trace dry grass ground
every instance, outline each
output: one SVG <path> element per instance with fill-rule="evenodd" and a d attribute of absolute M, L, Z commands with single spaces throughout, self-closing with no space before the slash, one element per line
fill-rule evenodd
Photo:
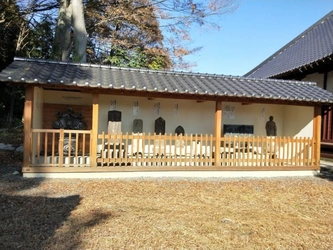
<path fill-rule="evenodd" d="M 306 178 L 248 179 L 212 179 L 208 180 L 156 179 L 118 180 L 42 179 L 24 179 L 18 175 L 11 175 L 15 171 L 19 171 L 22 157 L 20 153 L 0 151 L 0 249 L 50 249 L 54 250 L 87 249 L 233 249 L 333 249 L 333 182 L 332 173 L 328 172 L 320 177 Z M 21 137 L 1 135 L 0 142 L 17 140 Z"/>
<path fill-rule="evenodd" d="M 0 175 L 0 249 L 116 249 L 326 249 L 333 249 L 333 183 L 330 179 L 318 178 L 236 179 L 185 180 L 181 179 L 92 180 L 68 179 L 24 179 L 10 174 L 18 168 L 15 156 L 13 163 L 2 164 Z"/>

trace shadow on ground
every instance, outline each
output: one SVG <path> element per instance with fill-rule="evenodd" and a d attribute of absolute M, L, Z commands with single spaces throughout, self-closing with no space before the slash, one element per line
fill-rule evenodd
<path fill-rule="evenodd" d="M 45 180 L 42 178 L 22 178 L 20 156 L 17 158 L 6 152 L 0 152 L 0 170 L 0 249 L 23 249 L 27 250 L 34 249 L 56 249 L 58 250 L 79 249 L 82 242 L 81 233 L 113 215 L 99 210 L 91 211 L 87 214 L 71 216 L 80 204 L 82 198 L 78 195 L 59 197 L 34 196 L 28 190 L 38 188 Z"/>
<path fill-rule="evenodd" d="M 30 196 L 22 195 L 25 191 L 38 187 L 44 180 L 40 178 L 29 179 L 22 177 L 20 161 L 16 162 L 7 157 L 6 161 L 2 161 L 0 165 L 0 249 L 48 249 L 49 241 L 55 234 L 57 229 L 67 220 L 71 213 L 79 204 L 81 199 L 79 195 L 58 198 L 54 198 L 39 196 Z M 71 245 L 75 247 L 80 242 L 71 241 Z M 1 152 L 2 160 L 8 154 Z"/>
<path fill-rule="evenodd" d="M 333 167 L 329 166 L 322 166 L 318 175 L 316 175 L 316 177 L 324 179 L 331 181 L 333 181 Z"/>
<path fill-rule="evenodd" d="M 48 241 L 55 233 L 56 230 L 66 221 L 70 214 L 80 202 L 80 198 L 78 195 L 61 198 L 33 197 L 25 196 L 5 195 L 0 193 L 0 219 L 1 223 L 0 228 L 0 249 L 45 249 Z M 72 241 L 72 246 L 75 247 L 79 242 Z"/>

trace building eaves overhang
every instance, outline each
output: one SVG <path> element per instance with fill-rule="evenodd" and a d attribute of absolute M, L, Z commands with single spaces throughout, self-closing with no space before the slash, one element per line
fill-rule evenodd
<path fill-rule="evenodd" d="M 322 73 L 328 72 L 333 70 L 333 54 L 323 58 L 322 58 L 312 62 L 307 63 L 309 64 L 300 65 L 296 67 L 291 68 L 287 70 L 267 73 L 264 78 L 285 79 L 301 79 L 305 77 L 310 74 L 317 73 L 315 72 Z M 256 75 L 256 72 L 253 72 L 252 75 Z M 260 71 L 259 74 L 261 74 Z"/>
<path fill-rule="evenodd" d="M 317 67 L 319 65 L 328 65 L 332 68 L 333 48 L 333 10 L 326 15 L 291 41 L 250 71 L 243 76 L 250 77 L 275 78 L 284 77 L 297 73 L 298 74 L 311 73 L 313 68 Z"/>
<path fill-rule="evenodd" d="M 13 63 L 0 73 L 0 82 L 4 83 L 13 84 L 41 86 L 46 89 L 76 90 L 81 92 L 130 95 L 179 99 L 213 100 L 250 103 L 268 103 L 302 105 L 308 105 L 312 106 L 333 103 L 333 94 L 318 87 L 315 83 L 285 80 L 249 78 L 210 74 L 170 71 L 164 71 L 143 69 L 125 68 L 102 65 L 90 64 L 86 63 L 82 64 L 52 61 L 32 59 L 15 58 Z"/>

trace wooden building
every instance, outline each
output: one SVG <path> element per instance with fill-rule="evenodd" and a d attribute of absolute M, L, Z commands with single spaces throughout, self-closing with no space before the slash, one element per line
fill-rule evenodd
<path fill-rule="evenodd" d="M 170 71 L 159 71 L 143 69 L 122 68 L 99 65 L 70 63 L 29 59 L 15 58 L 14 62 L 0 73 L 0 84 L 24 85 L 26 89 L 24 113 L 24 155 L 22 171 L 25 177 L 41 176 L 76 177 L 111 177 L 121 173 L 134 173 L 138 176 L 143 176 L 148 173 L 165 176 L 189 173 L 194 173 L 199 176 L 222 176 L 228 172 L 240 173 L 251 172 L 252 176 L 261 173 L 304 171 L 315 171 L 320 168 L 321 109 L 323 105 L 333 105 L 333 94 L 309 82 L 263 79 Z M 265 125 L 271 115 L 277 126 L 277 136 L 266 136 Z"/>

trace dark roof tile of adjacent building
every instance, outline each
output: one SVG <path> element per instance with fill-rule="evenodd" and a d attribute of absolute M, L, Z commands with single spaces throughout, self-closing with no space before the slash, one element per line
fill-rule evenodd
<path fill-rule="evenodd" d="M 275 78 L 289 74 L 296 70 L 304 71 L 308 68 L 311 68 L 317 64 L 327 61 L 331 63 L 333 59 L 333 10 L 325 16 L 283 47 L 256 67 L 244 75 L 245 77 Z"/>
<path fill-rule="evenodd" d="M 181 72 L 173 71 L 162 71 L 142 69 L 111 67 L 104 65 L 81 64 L 31 59 L 15 58 L 14 62 L 0 73 L 0 82 L 4 83 L 21 84 L 30 84 L 37 85 L 47 88 L 53 88 L 80 89 L 86 91 L 97 91 L 101 92 L 106 91 L 114 92 L 118 91 L 144 96 L 150 95 L 174 97 L 177 98 L 192 98 L 212 100 L 232 101 L 267 102 L 275 102 L 284 103 L 288 102 L 292 104 L 316 104 L 333 103 L 333 94 L 318 87 L 315 83 L 309 82 L 292 81 L 268 79 L 260 79 L 219 75 Z"/>

